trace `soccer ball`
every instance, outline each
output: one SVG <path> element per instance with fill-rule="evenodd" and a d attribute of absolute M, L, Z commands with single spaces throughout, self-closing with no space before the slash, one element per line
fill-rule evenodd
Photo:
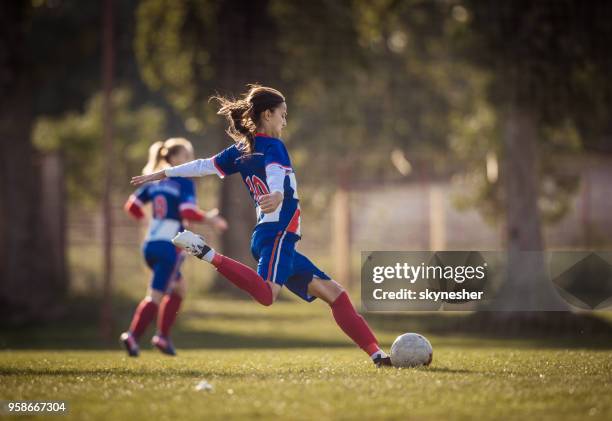
<path fill-rule="evenodd" d="M 393 366 L 400 367 L 412 367 L 431 364 L 433 352 L 430 342 L 422 335 L 414 333 L 406 333 L 397 337 L 391 347 L 390 357 Z"/>

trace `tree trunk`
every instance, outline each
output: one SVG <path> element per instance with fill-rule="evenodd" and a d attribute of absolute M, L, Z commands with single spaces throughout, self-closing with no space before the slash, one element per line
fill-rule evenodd
<path fill-rule="evenodd" d="M 274 24 L 269 15 L 267 1 L 254 2 L 250 0 L 244 0 L 239 2 L 223 2 L 220 8 L 218 17 L 219 27 L 219 82 L 222 94 L 231 93 L 235 95 L 244 91 L 246 83 L 272 83 L 278 79 L 278 69 L 271 46 L 276 44 Z M 222 253 L 254 268 L 256 264 L 250 252 L 251 231 L 256 221 L 254 207 L 239 174 L 224 178 L 221 190 L 220 212 L 229 222 L 229 228 L 222 237 Z M 213 291 L 244 295 L 224 279 L 218 278 L 212 288 Z M 229 145 L 226 134 L 220 131 L 223 140 L 222 145 Z"/>
<path fill-rule="evenodd" d="M 64 161 L 61 153 L 55 152 L 41 156 L 41 173 L 42 193 L 39 207 L 44 210 L 41 214 L 43 220 L 42 225 L 45 232 L 45 236 L 49 241 L 45 248 L 53 265 L 52 273 L 58 274 L 53 277 L 57 284 L 48 286 L 63 294 L 67 292 L 69 283 L 66 258 L 66 201 L 64 171 Z"/>
<path fill-rule="evenodd" d="M 43 209 L 41 205 L 41 173 L 38 158 L 31 143 L 31 133 L 33 122 L 32 98 L 35 88 L 25 40 L 25 33 L 28 23 L 28 5 L 23 2 L 2 2 L 0 8 L 0 54 L 2 72 L 0 76 L 0 251 L 0 317 L 4 323 L 19 323 L 47 317 L 54 302 L 66 294 L 66 279 L 54 263 L 55 250 L 51 253 L 48 248 L 57 242 L 49 241 L 49 230 L 43 229 Z"/>
<path fill-rule="evenodd" d="M 544 257 L 544 245 L 541 222 L 538 206 L 538 163 L 537 130 L 534 114 L 527 109 L 521 108 L 513 104 L 506 114 L 503 137 L 505 171 L 504 176 L 508 260 L 507 278 L 495 305 L 495 309 L 510 311 L 549 310 L 567 310 L 568 307 L 555 291 L 551 283 L 547 280 Z"/>
<path fill-rule="evenodd" d="M 112 337 L 113 327 L 112 307 L 113 271 L 112 249 L 113 241 L 112 194 L 112 182 L 114 165 L 113 148 L 113 111 L 112 96 L 114 77 L 114 39 L 113 35 L 114 17 L 114 0 L 104 0 L 103 5 L 103 17 L 101 26 L 102 34 L 102 64 L 101 68 L 103 93 L 103 132 L 104 154 L 104 182 L 102 202 L 103 232 L 103 262 L 102 266 L 103 280 L 102 299 L 100 319 L 100 332 L 103 339 L 110 343 Z"/>
<path fill-rule="evenodd" d="M 351 219 L 350 202 L 350 166 L 344 163 L 339 166 L 336 177 L 337 181 L 337 188 L 333 198 L 331 209 L 332 213 L 333 235 L 331 248 L 334 262 L 334 278 L 349 291 L 353 289 L 351 273 L 351 227 L 352 223 Z"/>

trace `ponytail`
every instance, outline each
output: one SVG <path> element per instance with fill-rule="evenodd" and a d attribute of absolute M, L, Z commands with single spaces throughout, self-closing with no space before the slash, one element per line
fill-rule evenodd
<path fill-rule="evenodd" d="M 258 85 L 249 85 L 249 91 L 245 93 L 241 99 L 235 100 L 230 99 L 220 96 L 214 96 L 209 99 L 216 100 L 220 106 L 217 115 L 225 116 L 229 124 L 226 132 L 238 145 L 239 149 L 245 153 L 249 154 L 253 152 L 256 131 L 261 117 L 261 113 L 267 110 L 273 110 L 285 101 L 284 97 L 280 92 L 275 89 Z"/>
<path fill-rule="evenodd" d="M 158 141 L 152 144 L 149 150 L 149 155 L 147 163 L 142 171 L 144 176 L 153 173 L 170 166 L 169 159 L 179 151 L 183 149 L 187 151 L 192 160 L 193 158 L 193 146 L 187 139 L 181 138 L 170 138 L 165 141 Z"/>
<path fill-rule="evenodd" d="M 225 116 L 229 124 L 226 133 L 239 145 L 240 149 L 248 153 L 252 153 L 254 145 L 254 140 L 256 128 L 252 118 L 252 113 L 253 107 L 246 99 L 242 99 L 233 101 L 223 97 L 217 96 L 210 98 L 219 101 L 220 108 L 216 114 Z"/>
<path fill-rule="evenodd" d="M 153 143 L 149 149 L 149 154 L 147 163 L 142 171 L 143 175 L 147 175 L 158 171 L 161 161 L 164 160 L 167 152 L 167 150 L 164 146 L 164 142 L 158 141 Z"/>

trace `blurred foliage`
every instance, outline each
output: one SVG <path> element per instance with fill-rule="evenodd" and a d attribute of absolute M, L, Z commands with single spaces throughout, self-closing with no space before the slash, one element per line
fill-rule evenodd
<path fill-rule="evenodd" d="M 472 107 L 471 87 L 477 77 L 466 62 L 456 59 L 449 48 L 448 6 L 443 3 L 412 1 L 357 1 L 342 3 L 321 1 L 309 2 L 307 8 L 292 2 L 273 2 L 272 12 L 277 16 L 282 35 L 280 42 L 284 55 L 283 74 L 291 87 L 290 108 L 297 109 L 298 118 L 291 118 L 292 148 L 315 152 L 324 169 L 335 170 L 340 159 L 354 165 L 353 177 L 364 179 L 402 178 L 390 160 L 393 151 L 401 151 L 411 162 L 443 168 L 447 163 L 448 136 L 452 109 L 467 113 Z"/>
<path fill-rule="evenodd" d="M 142 79 L 151 91 L 161 94 L 183 121 L 189 137 L 194 143 L 199 154 L 212 154 L 229 145 L 231 140 L 222 134 L 225 121 L 216 115 L 216 104 L 210 103 L 208 98 L 218 93 L 235 96 L 241 93 L 247 83 L 259 82 L 272 84 L 273 74 L 260 72 L 262 68 L 276 68 L 272 65 L 253 66 L 252 63 L 271 61 L 278 56 L 272 47 L 268 48 L 265 41 L 270 35 L 270 30 L 266 28 L 266 1 L 245 1 L 141 0 L 135 14 L 136 23 L 133 46 Z M 246 47 L 254 44 L 262 46 L 256 50 Z"/>
<path fill-rule="evenodd" d="M 73 203 L 94 206 L 99 202 L 103 183 L 99 182 L 103 171 L 104 152 L 101 140 L 103 128 L 102 121 L 102 95 L 98 93 L 87 102 L 83 113 L 71 112 L 61 117 L 53 118 L 47 117 L 39 118 L 33 132 L 33 142 L 42 151 L 59 151 L 63 155 L 67 190 L 69 199 Z M 153 106 L 142 106 L 137 108 L 132 105 L 132 95 L 128 89 L 117 89 L 113 92 L 112 99 L 114 110 L 114 149 L 115 165 L 113 173 L 115 178 L 116 188 L 125 189 L 130 175 L 137 174 L 144 165 L 144 158 L 153 140 L 161 139 L 165 123 L 165 116 L 161 109 Z"/>
<path fill-rule="evenodd" d="M 33 75 L 34 82 L 31 87 L 37 91 L 33 97 L 35 115 L 61 115 L 70 110 L 81 110 L 94 93 L 100 89 L 101 81 L 101 36 L 102 6 L 101 2 L 86 2 L 78 0 L 32 0 L 27 8 L 28 22 L 27 27 L 23 28 L 26 36 L 29 70 Z M 144 84 L 140 81 L 132 47 L 134 12 L 139 0 L 114 1 L 115 81 L 127 81 L 137 100 L 145 99 L 150 101 L 155 99 L 147 96 Z"/>
<path fill-rule="evenodd" d="M 585 3 L 576 0 L 492 2 L 476 0 L 455 3 L 452 9 L 454 17 L 462 17 L 452 40 L 457 48 L 456 52 L 488 75 L 489 81 L 481 92 L 482 98 L 480 108 L 489 107 L 492 113 L 477 113 L 468 125 L 456 124 L 453 131 L 453 151 L 467 164 L 463 176 L 455 176 L 455 181 L 462 183 L 468 193 L 455 201 L 461 207 L 476 206 L 490 223 L 501 219 L 506 208 L 503 193 L 499 181 L 504 177 L 487 174 L 492 160 L 500 162 L 498 171 L 504 171 L 504 154 L 500 147 L 501 122 L 511 103 L 524 109 L 537 121 L 539 143 L 539 194 L 538 203 L 544 222 L 554 223 L 560 220 L 570 209 L 573 197 L 579 187 L 579 177 L 576 168 L 568 167 L 565 157 L 585 151 L 610 150 L 611 123 L 608 117 L 612 102 L 612 87 L 603 80 L 612 70 L 607 41 L 612 38 L 612 30 L 608 22 L 612 12 L 609 2 L 597 1 Z"/>
<path fill-rule="evenodd" d="M 134 41 L 135 51 L 143 80 L 151 90 L 160 91 L 183 117 L 189 130 L 194 132 L 203 129 L 203 119 L 207 114 L 207 99 L 204 92 L 213 90 L 215 73 L 210 51 L 215 40 L 211 28 L 215 27 L 216 1 L 202 1 L 198 2 L 161 0 L 145 0 L 140 2 L 136 15 L 136 31 Z"/>
<path fill-rule="evenodd" d="M 162 137 L 163 119 L 179 119 L 201 155 L 212 154 L 229 142 L 219 136 L 222 122 L 207 98 L 217 92 L 238 94 L 247 82 L 269 83 L 280 88 L 288 97 L 289 123 L 285 134 L 304 193 L 304 204 L 323 213 L 336 184 L 319 182 L 323 178 L 336 181 L 346 167 L 352 181 L 418 179 L 455 174 L 453 180 L 463 185 L 465 194 L 456 200 L 458 207 L 476 207 L 493 224 L 503 214 L 504 200 L 500 185 L 503 157 L 499 142 L 504 100 L 510 95 L 518 95 L 521 103 L 538 115 L 541 150 L 540 206 L 547 221 L 557 221 L 568 210 L 579 181 L 555 156 L 602 149 L 611 130 L 609 117 L 610 85 L 606 81 L 610 60 L 602 53 L 611 28 L 604 22 L 609 10 L 599 1 L 587 6 L 573 0 L 529 2 L 387 0 L 332 2 L 324 0 L 297 2 L 278 0 L 241 1 L 143 0 L 120 5 L 118 69 L 136 69 L 125 79 L 133 82 L 135 98 L 117 104 L 117 155 L 131 172 L 137 172 L 146 158 L 145 145 Z M 71 199 L 93 198 L 97 183 L 86 187 L 100 172 L 98 144 L 101 133 L 96 98 L 90 100 L 82 115 L 72 113 L 58 119 L 41 118 L 36 128 L 36 144 L 43 148 L 61 148 L 66 156 Z M 81 68 L 91 70 L 99 36 L 87 30 L 80 39 L 71 39 L 74 29 L 90 27 L 100 12 L 89 6 L 82 10 L 78 2 L 62 1 L 55 8 L 35 1 L 36 31 L 46 30 L 75 44 L 70 57 L 59 56 L 66 65 L 81 60 Z M 140 105 L 157 94 L 170 106 L 164 109 Z M 72 86 L 87 88 L 94 82 L 89 71 L 78 70 L 79 79 L 88 74 L 84 83 L 73 80 Z M 244 8 L 259 23 L 246 26 L 236 8 Z M 241 44 L 255 38 L 257 52 L 243 51 Z M 61 66 L 49 74 L 52 82 L 65 73 Z M 34 43 L 35 51 L 44 50 L 48 42 Z M 122 134 L 122 127 L 135 130 L 136 136 Z M 63 22 L 66 34 L 53 26 Z M 253 75 L 249 80 L 240 80 L 242 74 Z M 57 103 L 44 90 L 49 103 Z M 498 167 L 494 178 L 492 165 Z"/>
<path fill-rule="evenodd" d="M 484 0 L 466 0 L 465 9 L 470 18 L 468 23 L 469 41 L 463 53 L 476 64 L 491 71 L 494 77 L 490 96 L 495 104 L 503 104 L 511 98 L 532 112 L 546 125 L 563 125 L 568 117 L 578 123 L 578 129 L 586 128 L 588 120 L 591 129 L 582 141 L 596 144 L 604 131 L 610 129 L 609 118 L 603 116 L 609 108 L 612 97 L 612 86 L 604 81 L 612 71 L 612 61 L 609 54 L 609 42 L 612 37 L 612 27 L 608 24 L 612 13 L 612 4 L 604 0 L 585 2 L 578 0 L 546 0 L 538 1 L 520 0 L 509 2 L 492 2 Z"/>
<path fill-rule="evenodd" d="M 460 120 L 470 114 L 476 99 L 473 86 L 481 78 L 470 65 L 453 54 L 448 38 L 454 29 L 449 22 L 450 7 L 445 3 L 413 1 L 290 2 L 278 0 L 251 2 L 264 17 L 246 32 L 241 32 L 223 10 L 244 6 L 239 2 L 199 2 L 184 0 L 170 3 L 165 0 L 143 0 L 138 7 L 135 49 L 142 76 L 150 89 L 161 92 L 185 120 L 187 128 L 200 137 L 218 136 L 218 127 L 222 122 L 206 99 L 218 90 L 228 89 L 226 81 L 238 66 L 251 66 L 252 77 L 234 86 L 234 96 L 242 90 L 247 82 L 272 82 L 288 96 L 289 124 L 283 137 L 290 145 L 294 165 L 302 183 L 316 186 L 313 203 L 325 205 L 336 183 L 320 183 L 321 177 L 334 180 L 339 176 L 339 168 L 351 168 L 351 180 L 381 180 L 405 177 L 392 164 L 391 153 L 405 157 L 420 166 L 443 172 L 453 158 L 447 154 L 452 113 Z M 258 48 L 259 60 L 272 60 L 279 69 L 260 78 L 259 67 L 246 57 L 238 57 L 228 65 L 228 49 L 240 48 L 246 37 L 257 36 L 259 30 L 268 33 Z M 211 153 L 227 142 L 206 141 L 204 151 Z"/>
<path fill-rule="evenodd" d="M 461 193 L 452 199 L 457 209 L 464 210 L 476 208 L 487 222 L 493 226 L 504 220 L 505 204 L 504 192 L 501 183 L 503 167 L 503 153 L 500 140 L 499 116 L 494 107 L 483 98 L 487 97 L 483 86 L 479 86 L 481 95 L 472 115 L 465 117 L 459 115 L 451 117 L 451 130 L 450 151 L 463 166 L 462 170 L 453 175 L 450 181 L 460 186 Z M 540 141 L 539 190 L 539 208 L 544 222 L 552 224 L 561 220 L 571 209 L 572 201 L 580 186 L 580 179 L 577 168 L 568 166 L 566 158 L 570 155 L 582 153 L 583 148 L 581 139 L 574 125 L 566 119 L 565 124 L 542 127 L 539 134 Z"/>

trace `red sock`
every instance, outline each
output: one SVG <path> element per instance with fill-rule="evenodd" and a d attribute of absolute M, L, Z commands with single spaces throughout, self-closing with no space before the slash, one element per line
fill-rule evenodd
<path fill-rule="evenodd" d="M 136 310 L 133 317 L 129 330 L 134 337 L 138 340 L 144 331 L 155 317 L 157 312 L 158 305 L 151 300 L 146 298 L 141 301 Z"/>
<path fill-rule="evenodd" d="M 175 321 L 182 301 L 182 297 L 173 292 L 170 294 L 164 296 L 160 305 L 160 310 L 157 322 L 157 328 L 160 334 L 165 337 L 168 337 L 171 328 Z"/>
<path fill-rule="evenodd" d="M 273 297 L 271 288 L 254 270 L 239 262 L 218 253 L 216 253 L 213 259 L 212 263 L 216 268 L 218 272 L 239 288 L 247 292 L 257 301 L 263 305 L 268 306 L 273 303 Z"/>
<path fill-rule="evenodd" d="M 336 322 L 343 331 L 362 349 L 370 356 L 379 350 L 378 342 L 376 338 L 363 317 L 357 313 L 347 293 L 343 292 L 331 305 L 332 313 Z"/>

